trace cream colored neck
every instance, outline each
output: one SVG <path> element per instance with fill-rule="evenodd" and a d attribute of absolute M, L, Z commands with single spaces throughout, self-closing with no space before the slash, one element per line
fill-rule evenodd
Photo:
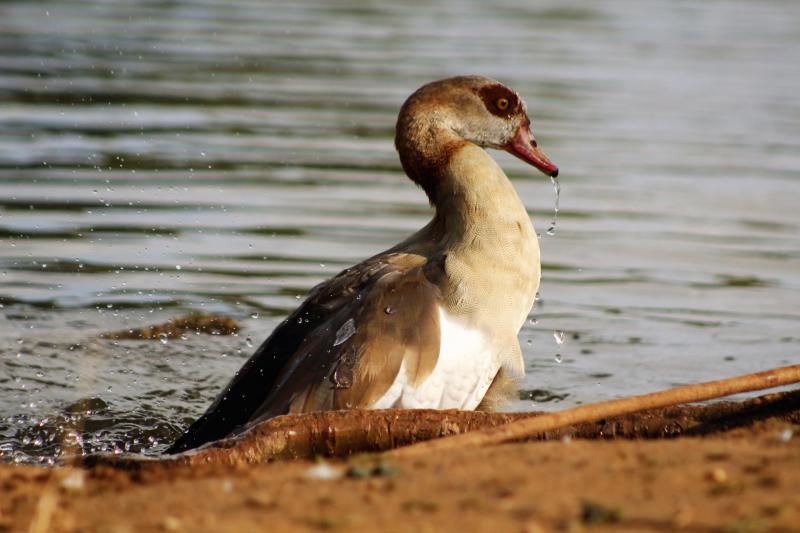
<path fill-rule="evenodd" d="M 538 241 L 528 214 L 511 183 L 494 160 L 480 147 L 468 143 L 454 155 L 442 179 L 434 220 L 416 236 L 416 243 L 428 242 L 428 252 L 446 255 L 446 281 L 442 286 L 445 305 L 450 312 L 475 325 L 508 337 L 514 341 L 531 308 L 538 287 L 540 271 Z"/>
<path fill-rule="evenodd" d="M 473 144 L 465 144 L 451 159 L 446 172 L 442 176 L 437 200 L 435 222 L 442 225 L 450 245 L 468 246 L 487 239 L 491 242 L 480 243 L 484 246 L 490 246 L 492 241 L 503 241 L 505 236 L 516 240 L 521 231 L 528 238 L 535 238 L 528 213 L 508 178 L 491 156 L 483 149 Z M 495 242 L 501 247 L 503 242 Z"/>

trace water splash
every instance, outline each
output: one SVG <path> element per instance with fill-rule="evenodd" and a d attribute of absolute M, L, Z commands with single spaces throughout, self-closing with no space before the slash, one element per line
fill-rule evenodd
<path fill-rule="evenodd" d="M 555 235 L 555 231 L 559 210 L 560 190 L 560 186 L 559 182 L 557 178 L 551 176 L 551 182 L 553 185 L 555 196 L 554 214 L 553 219 L 546 233 L 547 235 L 551 236 Z"/>

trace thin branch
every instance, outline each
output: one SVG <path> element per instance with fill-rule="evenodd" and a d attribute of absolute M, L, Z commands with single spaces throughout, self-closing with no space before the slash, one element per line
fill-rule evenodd
<path fill-rule="evenodd" d="M 660 408 L 680 404 L 709 400 L 745 392 L 767 389 L 800 382 L 800 365 L 792 365 L 762 372 L 698 384 L 683 386 L 653 393 L 581 406 L 553 413 L 547 413 L 536 417 L 514 421 L 495 427 L 420 443 L 390 451 L 389 455 L 397 457 L 413 456 L 420 454 L 491 445 L 533 437 L 540 433 L 577 424 L 628 414 L 648 409 Z"/>

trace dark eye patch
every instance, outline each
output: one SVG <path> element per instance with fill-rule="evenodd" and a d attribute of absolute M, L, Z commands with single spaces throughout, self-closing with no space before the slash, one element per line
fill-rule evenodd
<path fill-rule="evenodd" d="M 491 113 L 497 116 L 508 118 L 517 112 L 519 108 L 519 100 L 515 92 L 502 85 L 495 84 L 482 87 L 478 92 L 486 107 Z M 501 110 L 497 103 L 503 99 L 507 100 L 509 105 Z"/>

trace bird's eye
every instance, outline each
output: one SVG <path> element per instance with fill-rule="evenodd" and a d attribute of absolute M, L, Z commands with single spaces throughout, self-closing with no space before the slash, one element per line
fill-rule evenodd
<path fill-rule="evenodd" d="M 503 111 L 507 110 L 510 104 L 509 100 L 503 97 L 496 100 L 496 105 L 499 110 Z"/>

